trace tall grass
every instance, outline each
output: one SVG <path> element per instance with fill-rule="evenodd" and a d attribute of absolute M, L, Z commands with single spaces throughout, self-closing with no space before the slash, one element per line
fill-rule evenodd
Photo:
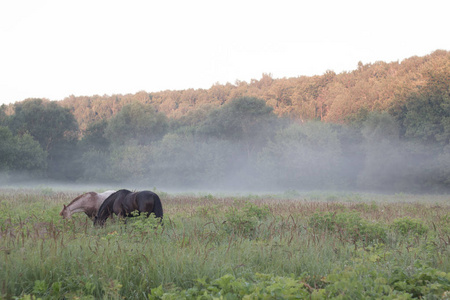
<path fill-rule="evenodd" d="M 0 195 L 0 297 L 8 299 L 16 297 L 67 298 L 145 299 L 154 295 L 157 287 L 167 292 L 178 292 L 196 287 L 199 282 L 209 282 L 229 275 L 255 282 L 258 273 L 297 278 L 308 287 L 308 294 L 327 290 L 330 296 L 336 283 L 333 276 L 352 268 L 371 267 L 367 271 L 389 278 L 394 278 L 400 269 L 412 276 L 419 269 L 418 264 L 444 272 L 450 272 L 449 246 L 450 242 L 450 207 L 446 196 L 382 195 L 342 193 L 290 193 L 279 195 L 254 195 L 244 196 L 197 194 L 178 195 L 161 193 L 165 218 L 163 227 L 153 219 L 137 218 L 131 219 L 125 224 L 116 218 L 108 220 L 105 227 L 93 227 L 92 221 L 82 214 L 77 214 L 69 221 L 62 220 L 59 213 L 63 203 L 67 203 L 77 195 L 73 192 L 55 192 L 50 189 L 34 190 L 5 190 Z"/>

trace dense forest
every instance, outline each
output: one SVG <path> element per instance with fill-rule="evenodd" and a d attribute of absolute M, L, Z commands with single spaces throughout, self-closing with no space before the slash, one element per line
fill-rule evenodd
<path fill-rule="evenodd" d="M 352 189 L 419 192 L 436 192 L 449 191 L 450 184 L 450 51 L 439 50 L 423 57 L 412 57 L 400 62 L 364 64 L 359 62 L 355 71 L 337 74 L 330 70 L 319 76 L 275 79 L 269 74 L 263 74 L 261 80 L 240 81 L 223 85 L 215 84 L 209 89 L 165 91 L 154 93 L 141 92 L 127 95 L 69 97 L 60 101 L 51 101 L 44 99 L 29 99 L 0 107 L 0 182 L 7 183 L 33 179 L 49 179 L 76 182 L 131 182 L 149 187 L 178 188 L 265 189 L 269 190 L 308 189 Z"/>

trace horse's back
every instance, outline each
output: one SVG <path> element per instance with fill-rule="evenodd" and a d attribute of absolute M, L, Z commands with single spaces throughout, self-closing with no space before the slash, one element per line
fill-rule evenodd
<path fill-rule="evenodd" d="M 97 211 L 98 211 L 103 203 L 108 197 L 114 193 L 116 192 L 111 190 L 101 193 L 96 193 L 95 197 L 93 197 L 94 203 L 95 201 Z"/>
<path fill-rule="evenodd" d="M 141 191 L 136 193 L 136 197 L 141 197 L 149 199 L 150 198 L 159 198 L 157 194 L 153 192 L 148 190 L 143 190 L 145 191 Z"/>
<path fill-rule="evenodd" d="M 107 198 L 112 194 L 116 192 L 117 191 L 111 190 L 109 190 L 101 193 L 97 193 L 97 195 L 101 200 L 105 200 Z"/>
<path fill-rule="evenodd" d="M 110 214 L 113 210 L 113 208 L 117 201 L 121 201 L 131 192 L 127 190 L 122 189 L 111 194 L 104 200 L 100 207 L 98 211 L 98 216 L 102 216 L 106 214 Z"/>

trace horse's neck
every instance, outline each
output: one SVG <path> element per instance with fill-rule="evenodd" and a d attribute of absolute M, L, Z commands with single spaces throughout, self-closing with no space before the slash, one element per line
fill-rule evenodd
<path fill-rule="evenodd" d="M 88 203 L 87 204 L 88 200 L 87 197 L 83 197 L 66 207 L 68 208 L 71 214 L 79 212 L 84 212 L 86 208 Z"/>
<path fill-rule="evenodd" d="M 73 203 L 65 208 L 69 210 L 70 214 L 73 214 L 79 212 L 84 212 L 84 206 L 80 205 L 81 204 L 80 202 L 82 201 L 78 201 L 74 203 Z"/>

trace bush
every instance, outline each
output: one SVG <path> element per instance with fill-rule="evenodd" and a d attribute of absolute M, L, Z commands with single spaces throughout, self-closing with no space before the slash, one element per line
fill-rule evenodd
<path fill-rule="evenodd" d="M 394 220 L 393 224 L 390 226 L 394 231 L 399 233 L 404 236 L 411 235 L 422 235 L 427 233 L 428 231 L 428 227 L 421 222 L 423 221 L 420 220 L 407 217 L 403 217 L 405 218 L 401 218 Z"/>
<path fill-rule="evenodd" d="M 310 294 L 307 287 L 300 278 L 275 276 L 268 274 L 261 274 L 257 273 L 249 280 L 242 278 L 237 278 L 231 274 L 227 274 L 210 282 L 204 279 L 199 279 L 193 288 L 180 291 L 174 290 L 165 292 L 162 286 L 152 289 L 148 299 L 310 299 Z"/>
<path fill-rule="evenodd" d="M 348 212 L 338 213 L 328 212 L 326 213 L 316 213 L 309 219 L 309 224 L 313 229 L 329 231 L 333 233 L 339 233 L 341 238 L 348 239 L 354 242 L 361 241 L 368 243 L 374 242 L 378 240 L 385 240 L 387 235 L 386 230 L 381 224 L 376 223 L 372 223 L 360 217 L 358 213 L 354 212 L 346 213 Z"/>
<path fill-rule="evenodd" d="M 266 219 L 269 213 L 267 206 L 260 207 L 248 202 L 241 208 L 233 208 L 227 211 L 225 215 L 226 219 L 224 223 L 224 228 L 226 232 L 231 232 L 248 237 L 252 237 L 258 225 L 262 220 Z"/>
<path fill-rule="evenodd" d="M 200 279 L 191 288 L 182 290 L 172 286 L 166 290 L 162 285 L 156 288 L 152 288 L 148 298 L 155 299 L 411 299 L 415 298 L 436 299 L 448 299 L 450 287 L 450 274 L 418 264 L 414 273 L 410 275 L 398 268 L 390 275 L 378 270 L 373 266 L 360 261 L 353 266 L 349 266 L 343 270 L 337 269 L 322 280 L 326 283 L 325 288 L 314 288 L 307 284 L 303 277 L 285 276 L 275 276 L 271 274 L 264 274 L 256 273 L 248 278 L 238 277 L 228 274 L 214 280 Z"/>
<path fill-rule="evenodd" d="M 450 274 L 436 269 L 425 266 L 420 263 L 416 263 L 414 272 L 409 273 L 404 270 L 399 268 L 394 271 L 390 281 L 391 286 L 396 290 L 411 294 L 414 298 L 437 299 L 435 296 L 442 296 L 442 299 L 450 299 L 450 294 L 447 292 L 450 291 Z M 446 298 L 444 296 L 446 292 Z"/>

